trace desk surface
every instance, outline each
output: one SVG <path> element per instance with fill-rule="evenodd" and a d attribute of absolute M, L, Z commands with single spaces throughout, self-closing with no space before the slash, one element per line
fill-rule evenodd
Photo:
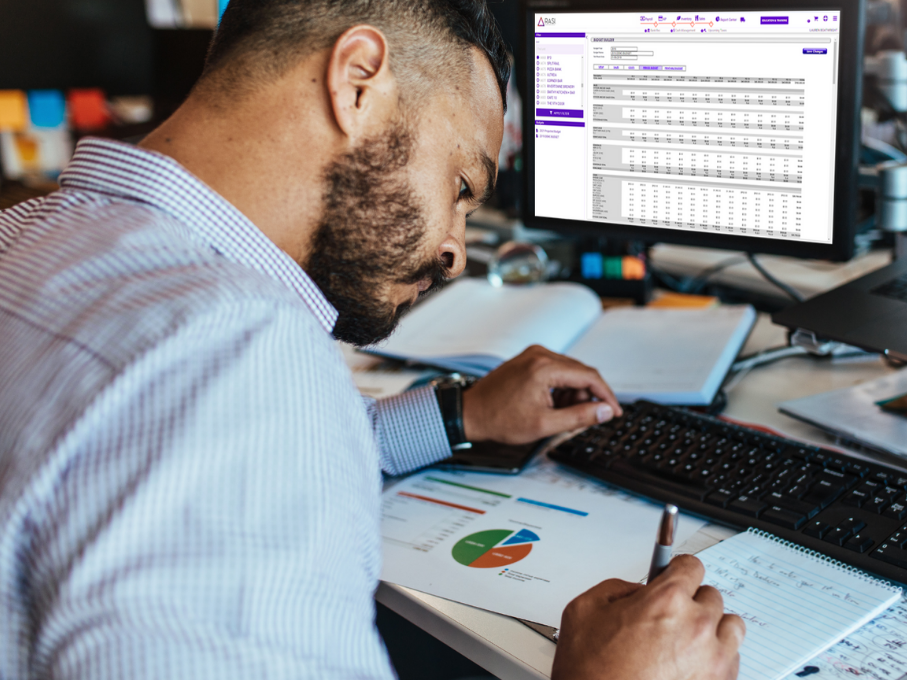
<path fill-rule="evenodd" d="M 555 649 L 552 642 L 513 619 L 401 587 L 382 583 L 375 595 L 380 602 L 500 678 L 517 680 L 549 678 Z M 770 427 L 787 436 L 826 446 L 830 444 L 829 438 L 820 430 L 779 413 L 775 405 L 784 400 L 851 386 L 882 376 L 891 371 L 881 361 L 835 364 L 828 361 L 795 356 L 752 371 L 730 390 L 725 415 L 746 422 Z M 767 316 L 761 316 L 744 349 L 745 354 L 785 344 L 785 330 L 772 324 Z"/>

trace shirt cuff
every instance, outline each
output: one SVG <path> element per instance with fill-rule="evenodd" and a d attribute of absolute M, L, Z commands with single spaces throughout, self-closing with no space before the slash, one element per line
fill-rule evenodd
<path fill-rule="evenodd" d="M 399 475 L 431 464 L 450 456 L 451 451 L 434 388 L 429 386 L 379 400 L 375 403 L 376 427 L 382 465 L 385 472 L 392 475 Z"/>

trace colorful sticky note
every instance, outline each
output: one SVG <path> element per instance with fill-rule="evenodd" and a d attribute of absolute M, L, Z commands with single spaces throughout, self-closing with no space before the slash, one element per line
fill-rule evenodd
<path fill-rule="evenodd" d="M 70 121 L 73 128 L 80 131 L 89 131 L 103 128 L 110 122 L 111 118 L 103 89 L 78 89 L 70 90 L 68 94 L 68 101 Z"/>
<path fill-rule="evenodd" d="M 28 92 L 28 99 L 29 111 L 32 125 L 39 128 L 57 128 L 64 124 L 66 119 L 66 106 L 63 93 L 58 90 L 33 90 Z"/>
<path fill-rule="evenodd" d="M 0 90 L 0 130 L 18 132 L 22 131 L 26 128 L 28 120 L 28 108 L 26 95 L 24 91 L 18 90 Z"/>

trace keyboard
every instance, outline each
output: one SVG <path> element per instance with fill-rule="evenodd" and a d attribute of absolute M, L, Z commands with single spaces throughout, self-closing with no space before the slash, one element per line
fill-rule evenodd
<path fill-rule="evenodd" d="M 869 293 L 905 302 L 907 302 L 907 274 L 890 280 L 872 289 Z"/>
<path fill-rule="evenodd" d="M 624 406 L 624 417 L 587 429 L 553 449 L 548 455 L 559 463 L 654 500 L 676 504 L 681 509 L 736 528 L 756 527 L 855 567 L 898 582 L 907 584 L 907 472 L 881 464 L 868 463 L 847 455 L 782 438 L 680 408 L 641 401 Z"/>

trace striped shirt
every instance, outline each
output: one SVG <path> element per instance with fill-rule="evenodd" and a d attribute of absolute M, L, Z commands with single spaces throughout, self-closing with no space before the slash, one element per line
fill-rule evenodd
<path fill-rule="evenodd" d="M 379 503 L 381 472 L 402 473 L 450 455 L 440 414 L 430 387 L 387 400 L 362 402 L 330 332 L 338 315 L 311 279 L 236 209 L 169 157 L 109 141 L 85 140 L 62 177 L 60 192 L 0 212 L 0 679 L 39 678 L 372 678 L 394 676 L 374 623 L 373 594 L 380 571 Z"/>

